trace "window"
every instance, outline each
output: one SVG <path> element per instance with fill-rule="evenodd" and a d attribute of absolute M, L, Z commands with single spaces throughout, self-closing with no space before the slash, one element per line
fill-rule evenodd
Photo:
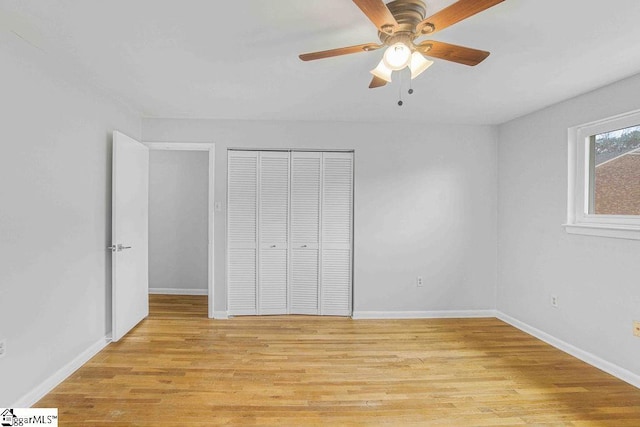
<path fill-rule="evenodd" d="M 589 213 L 599 215 L 640 215 L 640 125 L 599 134 L 591 137 L 590 146 L 591 159 L 589 172 L 591 177 L 589 193 L 590 197 Z"/>
<path fill-rule="evenodd" d="M 640 111 L 626 114 L 579 126 L 569 129 L 569 184 L 567 232 L 572 233 L 635 239 L 640 239 Z"/>

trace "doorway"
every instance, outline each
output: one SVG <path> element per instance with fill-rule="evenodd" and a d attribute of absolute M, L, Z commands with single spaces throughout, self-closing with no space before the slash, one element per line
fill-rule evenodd
<path fill-rule="evenodd" d="M 190 295 L 207 295 L 208 317 L 213 319 L 214 295 L 214 188 L 215 145 L 211 143 L 169 143 L 147 142 L 150 152 L 149 237 L 149 292 L 157 294 Z"/>

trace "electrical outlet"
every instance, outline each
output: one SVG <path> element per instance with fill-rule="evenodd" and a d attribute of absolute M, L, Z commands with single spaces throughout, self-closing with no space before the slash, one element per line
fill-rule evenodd
<path fill-rule="evenodd" d="M 416 286 L 418 287 L 422 287 L 423 285 L 423 277 L 421 276 L 417 276 L 416 281 Z"/>
<path fill-rule="evenodd" d="M 0 358 L 4 357 L 6 353 L 6 341 L 7 340 L 3 339 L 1 340 L 0 341 Z"/>
<path fill-rule="evenodd" d="M 633 324 L 633 332 L 634 336 L 640 337 L 640 321 L 634 321 Z"/>
<path fill-rule="evenodd" d="M 552 294 L 550 297 L 550 303 L 552 307 L 557 308 L 559 307 L 558 297 L 557 296 Z"/>

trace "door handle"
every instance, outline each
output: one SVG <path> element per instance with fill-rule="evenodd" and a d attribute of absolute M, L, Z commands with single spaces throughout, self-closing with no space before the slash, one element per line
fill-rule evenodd
<path fill-rule="evenodd" d="M 130 249 L 133 247 L 129 246 L 125 246 L 121 244 L 116 244 L 118 245 L 112 245 L 106 248 L 109 249 L 113 252 L 119 252 L 126 249 Z"/>

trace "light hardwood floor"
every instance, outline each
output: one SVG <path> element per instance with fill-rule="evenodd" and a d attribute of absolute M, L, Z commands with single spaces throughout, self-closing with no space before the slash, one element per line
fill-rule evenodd
<path fill-rule="evenodd" d="M 226 424 L 233 425 L 433 425 L 456 426 L 523 425 L 640 426 L 640 390 L 590 366 L 496 319 L 383 320 L 353 320 L 346 318 L 291 316 L 234 318 L 229 320 L 206 319 L 206 297 L 166 296 L 155 295 L 151 297 L 151 315 L 120 342 L 107 347 L 44 398 L 35 406 L 59 408 L 60 425 L 165 425 L 186 426 Z"/>

